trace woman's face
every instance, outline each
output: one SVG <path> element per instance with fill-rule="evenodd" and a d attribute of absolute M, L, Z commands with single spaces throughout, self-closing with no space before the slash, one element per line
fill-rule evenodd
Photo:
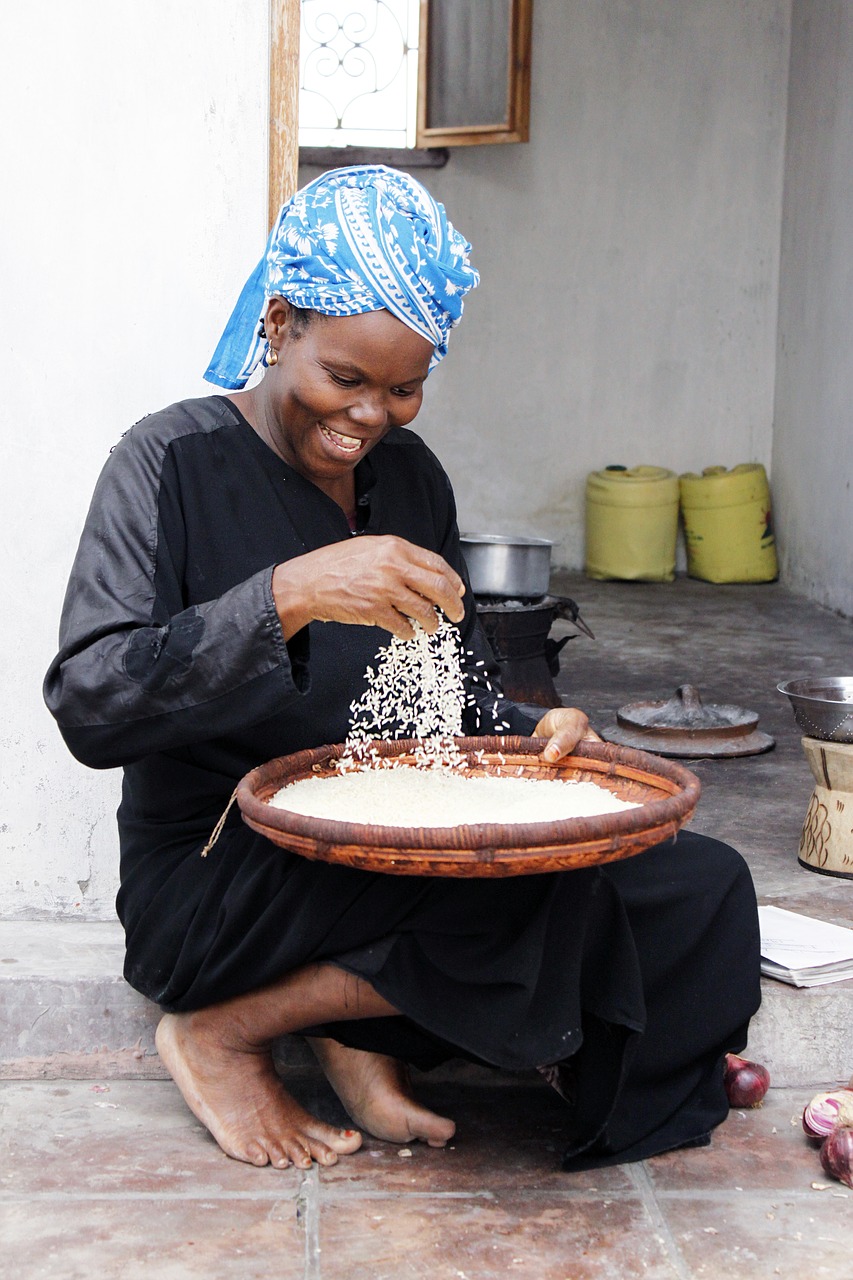
<path fill-rule="evenodd" d="M 294 337 L 288 323 L 288 304 L 273 298 L 267 311 L 266 330 L 272 346 L 278 351 L 278 362 L 266 372 L 261 388 L 265 425 L 274 446 L 292 467 L 323 489 L 333 489 L 347 479 L 359 461 L 379 442 L 392 426 L 403 426 L 414 420 L 422 401 L 423 386 L 434 349 L 429 342 L 384 310 L 348 317 L 313 316 L 310 325 Z"/>

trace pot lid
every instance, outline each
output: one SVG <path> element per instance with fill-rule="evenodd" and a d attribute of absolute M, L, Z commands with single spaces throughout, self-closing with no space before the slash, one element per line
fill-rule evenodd
<path fill-rule="evenodd" d="M 463 532 L 459 535 L 461 544 L 480 545 L 505 545 L 511 547 L 546 547 L 551 548 L 554 544 L 552 540 L 529 536 L 478 532 Z"/>
<path fill-rule="evenodd" d="M 699 757 L 723 757 L 756 754 L 769 750 L 775 745 L 773 738 L 757 730 L 758 713 L 737 706 L 724 704 L 703 704 L 699 690 L 693 685 L 686 684 L 679 687 L 670 699 L 663 701 L 651 701 L 628 704 L 619 709 L 615 726 L 604 734 L 607 740 L 666 756 Z"/>

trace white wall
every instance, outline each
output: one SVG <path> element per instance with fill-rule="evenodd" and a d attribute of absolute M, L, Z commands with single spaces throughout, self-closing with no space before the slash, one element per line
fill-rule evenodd
<path fill-rule="evenodd" d="M 210 390 L 200 377 L 240 285 L 259 255 L 266 222 L 267 0 L 76 0 L 40 0 L 31 4 L 4 5 L 0 26 L 0 104 L 4 218 L 0 350 L 5 365 L 2 491 L 3 537 L 2 685 L 0 712 L 0 913 L 111 914 L 117 864 L 114 820 L 119 777 L 91 773 L 70 758 L 41 700 L 40 683 L 54 651 L 63 588 L 94 482 L 111 445 L 137 418 L 178 398 Z"/>
<path fill-rule="evenodd" d="M 473 244 L 483 280 L 445 363 L 432 377 L 422 428 L 457 481 L 463 524 L 540 532 L 558 539 L 562 563 L 580 564 L 583 477 L 608 461 L 654 462 L 680 469 L 770 457 L 783 136 L 790 0 L 535 0 L 532 143 L 461 151 L 427 181 Z M 94 775 L 70 759 L 41 701 L 40 683 L 54 650 L 60 599 L 91 489 L 104 457 L 121 432 L 146 412 L 204 389 L 200 375 L 237 292 L 260 252 L 266 231 L 267 0 L 38 0 L 3 8 L 0 63 L 5 228 L 0 349 L 5 359 L 3 688 L 0 700 L 0 914 L 110 916 L 116 877 L 116 775 Z"/>
<path fill-rule="evenodd" d="M 853 616 L 853 315 L 853 6 L 846 0 L 823 0 L 817 4 L 794 0 L 778 345 L 778 381 L 773 451 L 773 474 L 783 574 L 790 587 L 848 616 Z"/>
<path fill-rule="evenodd" d="M 470 529 L 535 533 L 556 540 L 555 560 L 571 568 L 583 565 L 583 490 L 586 473 L 613 462 L 661 464 L 677 471 L 748 461 L 770 464 L 790 0 L 535 0 L 534 17 L 532 140 L 527 146 L 460 148 L 442 171 L 427 171 L 426 181 L 473 244 L 483 283 L 470 302 L 446 363 L 436 371 L 420 422 L 456 482 L 462 525 Z"/>

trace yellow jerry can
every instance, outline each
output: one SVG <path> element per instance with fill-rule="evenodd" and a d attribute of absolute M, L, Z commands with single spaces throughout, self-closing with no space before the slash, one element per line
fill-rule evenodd
<path fill-rule="evenodd" d="M 585 500 L 585 572 L 590 578 L 666 582 L 674 580 L 678 521 L 679 483 L 676 473 L 661 467 L 641 465 L 631 468 L 613 466 L 590 473 L 587 478 Z"/>
<path fill-rule="evenodd" d="M 688 575 L 714 583 L 749 583 L 774 581 L 778 574 L 769 485 L 764 467 L 756 463 L 743 463 L 729 470 L 721 466 L 706 468 L 701 475 L 687 473 L 680 476 L 680 499 L 686 546 Z"/>

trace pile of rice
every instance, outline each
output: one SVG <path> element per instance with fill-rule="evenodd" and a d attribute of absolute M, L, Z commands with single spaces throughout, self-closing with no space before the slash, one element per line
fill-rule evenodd
<path fill-rule="evenodd" d="M 305 778 L 281 788 L 268 802 L 275 807 L 317 818 L 361 824 L 400 827 L 444 827 L 488 823 L 507 825 L 555 821 L 621 811 L 638 807 L 592 782 L 535 779 L 502 775 L 470 776 L 461 771 L 466 761 L 453 740 L 463 734 L 463 712 L 470 699 L 465 689 L 460 632 L 441 614 L 438 629 L 431 635 L 413 622 L 415 635 L 407 642 L 396 637 L 377 654 L 377 667 L 367 667 L 365 694 L 350 706 L 350 730 L 336 774 L 323 778 Z M 374 740 L 412 738 L 419 740 L 414 765 L 379 755 L 371 745 Z M 510 728 L 495 716 L 497 728 Z"/>
<path fill-rule="evenodd" d="M 534 779 L 501 775 L 467 776 L 450 769 L 427 769 L 404 765 L 390 768 L 372 768 L 324 778 L 305 778 L 280 789 L 269 802 L 274 806 L 312 817 L 362 824 L 375 824 L 396 827 L 454 827 L 460 825 L 491 823 L 507 825 L 537 822 L 549 822 L 621 811 L 637 807 L 634 803 L 624 801 L 593 782 Z"/>

